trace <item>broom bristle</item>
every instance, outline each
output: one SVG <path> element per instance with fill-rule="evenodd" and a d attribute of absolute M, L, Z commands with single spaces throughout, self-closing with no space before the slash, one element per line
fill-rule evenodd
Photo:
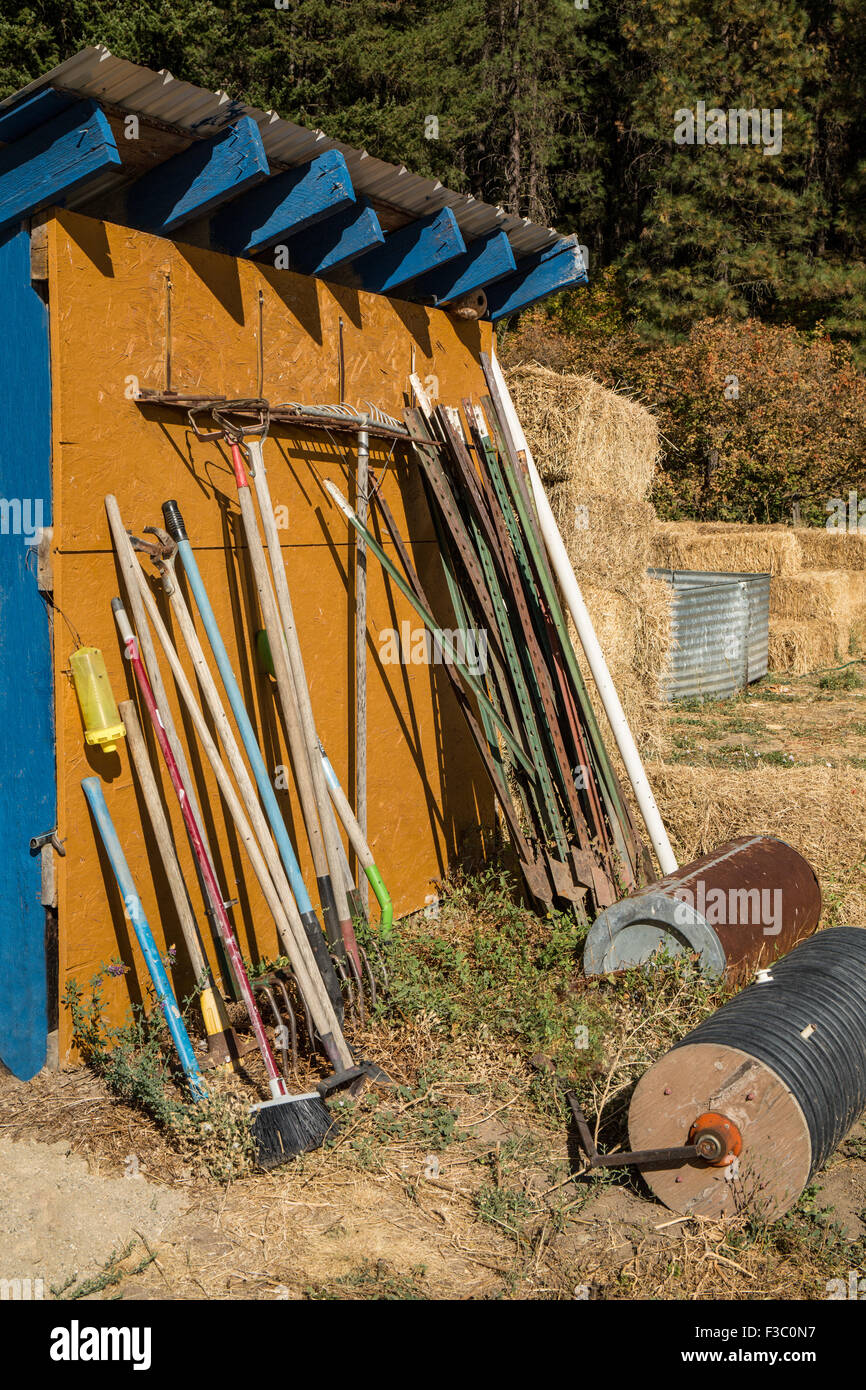
<path fill-rule="evenodd" d="M 336 1125 L 321 1097 L 316 1092 L 297 1096 L 284 1096 L 252 1107 L 252 1129 L 257 1148 L 257 1162 L 262 1168 L 269 1169 L 287 1162 L 297 1155 L 320 1147 Z"/>

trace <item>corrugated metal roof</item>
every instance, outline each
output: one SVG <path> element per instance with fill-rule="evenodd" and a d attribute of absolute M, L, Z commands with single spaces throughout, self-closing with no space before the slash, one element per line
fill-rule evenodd
<path fill-rule="evenodd" d="M 549 247 L 560 236 L 556 231 L 445 187 L 441 182 L 412 174 L 403 166 L 391 164 L 332 139 L 319 130 L 311 131 L 271 113 L 231 99 L 225 92 L 212 92 L 177 79 L 164 69 L 158 72 L 118 58 L 102 45 L 84 49 L 0 103 L 0 111 L 46 86 L 70 92 L 163 124 L 194 138 L 212 134 L 240 116 L 249 115 L 258 124 L 266 152 L 272 164 L 289 166 L 303 163 L 328 149 L 337 149 L 344 155 L 356 193 L 396 208 L 410 220 L 450 206 L 466 241 L 497 227 L 507 232 L 516 257 Z M 82 202 L 93 196 L 92 187 L 82 195 Z M 123 183 L 129 174 L 119 173 L 117 183 Z"/>
<path fill-rule="evenodd" d="M 767 674 L 770 574 L 681 571 L 651 568 L 650 575 L 667 581 L 673 588 L 670 667 L 663 687 L 667 699 L 693 697 L 724 698 Z"/>

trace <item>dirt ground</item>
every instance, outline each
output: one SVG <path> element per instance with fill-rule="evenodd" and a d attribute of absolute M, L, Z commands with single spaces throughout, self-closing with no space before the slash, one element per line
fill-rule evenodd
<path fill-rule="evenodd" d="M 705 1299 L 826 1298 L 828 1281 L 866 1268 L 866 1125 L 858 1124 L 794 1211 L 764 1227 L 745 1216 L 727 1224 L 678 1217 L 652 1199 L 638 1175 L 623 1170 L 586 1174 L 568 1129 L 554 1078 L 498 1021 L 509 1009 L 486 982 L 474 990 L 492 1009 L 467 1031 L 436 1001 L 410 1014 L 408 1003 L 352 1040 L 361 1053 L 381 1060 L 395 1084 L 345 1106 L 337 1142 L 274 1172 L 218 1181 L 146 1114 L 115 1097 L 92 1071 L 42 1072 L 31 1084 L 0 1076 L 0 1279 L 41 1278 L 45 1296 L 67 1299 Z M 722 769 L 745 767 L 757 757 L 769 766 L 866 765 L 866 688 L 822 690 L 815 679 L 769 680 L 736 701 L 671 708 L 666 762 Z M 608 1148 L 625 1141 L 623 1118 L 633 1080 L 694 1022 L 694 987 L 686 977 L 645 988 L 618 979 L 588 984 L 576 975 L 569 987 L 582 1007 L 605 1010 L 599 1056 L 578 1087 L 588 1115 L 604 1114 L 598 1142 Z M 460 939 L 450 946 L 449 969 L 462 970 Z"/>

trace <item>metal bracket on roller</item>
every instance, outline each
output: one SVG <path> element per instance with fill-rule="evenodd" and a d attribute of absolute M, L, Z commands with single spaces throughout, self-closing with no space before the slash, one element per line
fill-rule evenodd
<path fill-rule="evenodd" d="M 587 1122 L 574 1093 L 569 1091 L 566 1096 L 574 1118 L 580 1142 L 587 1156 L 590 1169 L 657 1164 L 672 1166 L 700 1159 L 714 1166 L 727 1166 L 741 1150 L 741 1137 L 735 1126 L 723 1116 L 712 1114 L 698 1117 L 690 1129 L 689 1138 L 695 1141 L 685 1145 L 639 1151 L 624 1151 L 603 1155 L 598 1152 Z"/>

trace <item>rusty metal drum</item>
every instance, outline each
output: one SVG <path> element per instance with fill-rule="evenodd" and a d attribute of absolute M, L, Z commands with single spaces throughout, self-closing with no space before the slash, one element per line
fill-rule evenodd
<path fill-rule="evenodd" d="M 821 891 L 815 872 L 802 855 L 780 839 L 764 835 L 736 838 L 701 858 L 607 908 L 594 920 L 585 944 L 583 963 L 587 975 L 596 975 L 667 960 L 684 953 L 696 955 L 702 972 L 713 977 L 726 973 L 730 979 L 741 983 L 816 931 L 821 911 Z"/>

